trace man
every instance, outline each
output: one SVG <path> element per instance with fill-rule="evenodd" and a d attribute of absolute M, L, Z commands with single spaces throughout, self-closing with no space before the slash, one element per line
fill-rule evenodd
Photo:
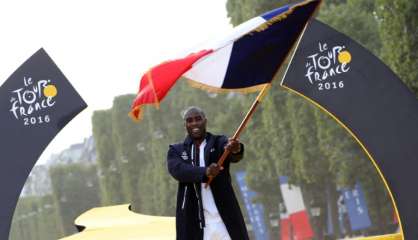
<path fill-rule="evenodd" d="M 241 160 L 243 156 L 244 147 L 239 141 L 230 139 L 224 136 L 214 135 L 206 131 L 206 125 L 207 121 L 204 113 L 200 108 L 194 107 L 189 107 L 184 114 L 185 125 L 188 135 L 182 143 L 174 144 L 169 146 L 167 161 L 169 173 L 179 182 L 177 197 L 176 220 L 177 240 L 189 239 L 198 240 L 202 239 L 207 240 L 225 240 L 229 239 L 236 240 L 242 240 L 249 239 L 245 223 L 231 184 L 231 177 L 229 171 L 230 164 Z M 224 163 L 223 167 L 218 165 L 217 163 L 225 148 L 231 152 Z M 203 187 L 210 177 L 215 177 L 208 188 Z"/>

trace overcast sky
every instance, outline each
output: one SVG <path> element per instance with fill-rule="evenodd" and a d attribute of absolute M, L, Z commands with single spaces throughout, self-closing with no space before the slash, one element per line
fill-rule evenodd
<path fill-rule="evenodd" d="M 0 85 L 4 82 L 21 64 L 41 47 L 45 49 L 87 103 L 89 107 L 78 115 L 60 132 L 43 153 L 38 164 L 46 161 L 52 153 L 58 153 L 72 144 L 80 142 L 92 134 L 91 117 L 93 110 L 110 109 L 114 97 L 118 95 L 137 92 L 141 74 L 150 67 L 163 61 L 179 56 L 200 43 L 220 36 L 232 28 L 225 9 L 226 0 L 146 0 L 117 1 L 95 0 L 40 0 L 19 1 L 15 0 L 0 2 Z"/>

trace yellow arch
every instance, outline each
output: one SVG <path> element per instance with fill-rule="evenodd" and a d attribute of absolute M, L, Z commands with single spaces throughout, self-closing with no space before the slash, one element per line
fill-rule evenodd
<path fill-rule="evenodd" d="M 392 193 L 389 187 L 385 178 L 376 162 L 372 156 L 363 144 L 351 130 L 341 121 L 337 117 L 331 113 L 321 105 L 312 99 L 295 90 L 288 87 L 282 84 L 281 85 L 282 87 L 291 92 L 307 100 L 315 106 L 329 115 L 347 131 L 357 142 L 365 152 L 371 161 L 381 177 L 388 192 L 394 208 L 396 213 L 396 216 L 398 220 L 400 229 L 400 233 L 394 234 L 386 235 L 371 237 L 360 238 L 358 239 L 371 240 L 403 240 L 404 238 L 403 229 L 401 221 L 399 217 L 399 213 Z"/>
<path fill-rule="evenodd" d="M 357 238 L 355 239 L 368 240 L 402 240 L 403 238 L 402 234 L 400 233 L 395 233 L 397 234 L 392 234 L 377 236 L 369 237 Z"/>

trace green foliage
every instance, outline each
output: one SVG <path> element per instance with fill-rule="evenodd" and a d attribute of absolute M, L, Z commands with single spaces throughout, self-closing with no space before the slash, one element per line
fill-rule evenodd
<path fill-rule="evenodd" d="M 121 174 L 119 164 L 116 160 L 115 146 L 112 140 L 113 130 L 111 114 L 111 110 L 104 110 L 100 111 L 95 111 L 92 116 L 93 136 L 95 140 L 96 150 L 97 151 L 98 173 L 100 183 L 101 195 L 101 201 L 103 205 L 118 204 L 125 203 L 125 197 L 122 191 Z"/>
<path fill-rule="evenodd" d="M 59 221 L 61 224 L 64 236 L 76 232 L 76 228 L 74 226 L 74 220 L 82 213 L 89 209 L 100 205 L 99 184 L 97 174 L 97 170 L 95 166 L 87 166 L 80 164 L 69 164 L 50 168 L 50 173 L 55 207 L 58 211 Z"/>
<path fill-rule="evenodd" d="M 58 224 L 56 210 L 53 206 L 53 198 L 49 195 L 41 197 L 26 197 L 19 199 L 14 216 L 10 233 L 10 240 L 33 240 L 56 239 L 62 235 L 61 226 Z"/>
<path fill-rule="evenodd" d="M 136 123 L 131 120 L 127 114 L 130 110 L 130 104 L 135 96 L 132 95 L 117 96 L 113 102 L 113 106 L 111 110 L 112 138 L 111 138 L 115 152 L 116 162 L 120 168 L 120 172 L 122 183 L 122 190 L 127 202 L 132 203 L 139 202 L 137 191 L 138 191 L 138 182 L 139 176 L 138 174 L 141 167 L 141 160 L 138 156 L 137 145 L 140 141 L 141 137 L 141 132 L 137 127 Z"/>
<path fill-rule="evenodd" d="M 357 41 L 378 56 L 382 45 L 379 35 L 377 21 L 373 14 L 374 8 L 374 0 L 348 0 L 347 3 L 341 4 L 328 4 L 327 0 L 321 9 L 319 16 L 319 19 L 324 22 L 353 39 Z"/>
<path fill-rule="evenodd" d="M 418 11 L 418 2 L 409 0 L 399 0 L 395 1 L 385 0 L 378 0 L 376 3 L 376 12 L 379 22 L 379 33 L 383 43 L 382 56 L 384 60 L 392 69 L 406 84 L 415 94 L 418 94 L 418 71 L 416 70 L 418 63 L 418 56 L 417 52 L 418 44 L 418 15 L 416 14 Z"/>

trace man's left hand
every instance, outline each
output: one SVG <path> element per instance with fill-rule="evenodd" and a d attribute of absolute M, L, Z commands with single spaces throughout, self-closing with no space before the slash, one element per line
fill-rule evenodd
<path fill-rule="evenodd" d="M 225 149 L 229 150 L 231 153 L 236 154 L 240 152 L 241 150 L 241 145 L 239 141 L 240 140 L 235 140 L 231 138 L 230 139 L 229 137 L 228 142 L 225 147 Z"/>

